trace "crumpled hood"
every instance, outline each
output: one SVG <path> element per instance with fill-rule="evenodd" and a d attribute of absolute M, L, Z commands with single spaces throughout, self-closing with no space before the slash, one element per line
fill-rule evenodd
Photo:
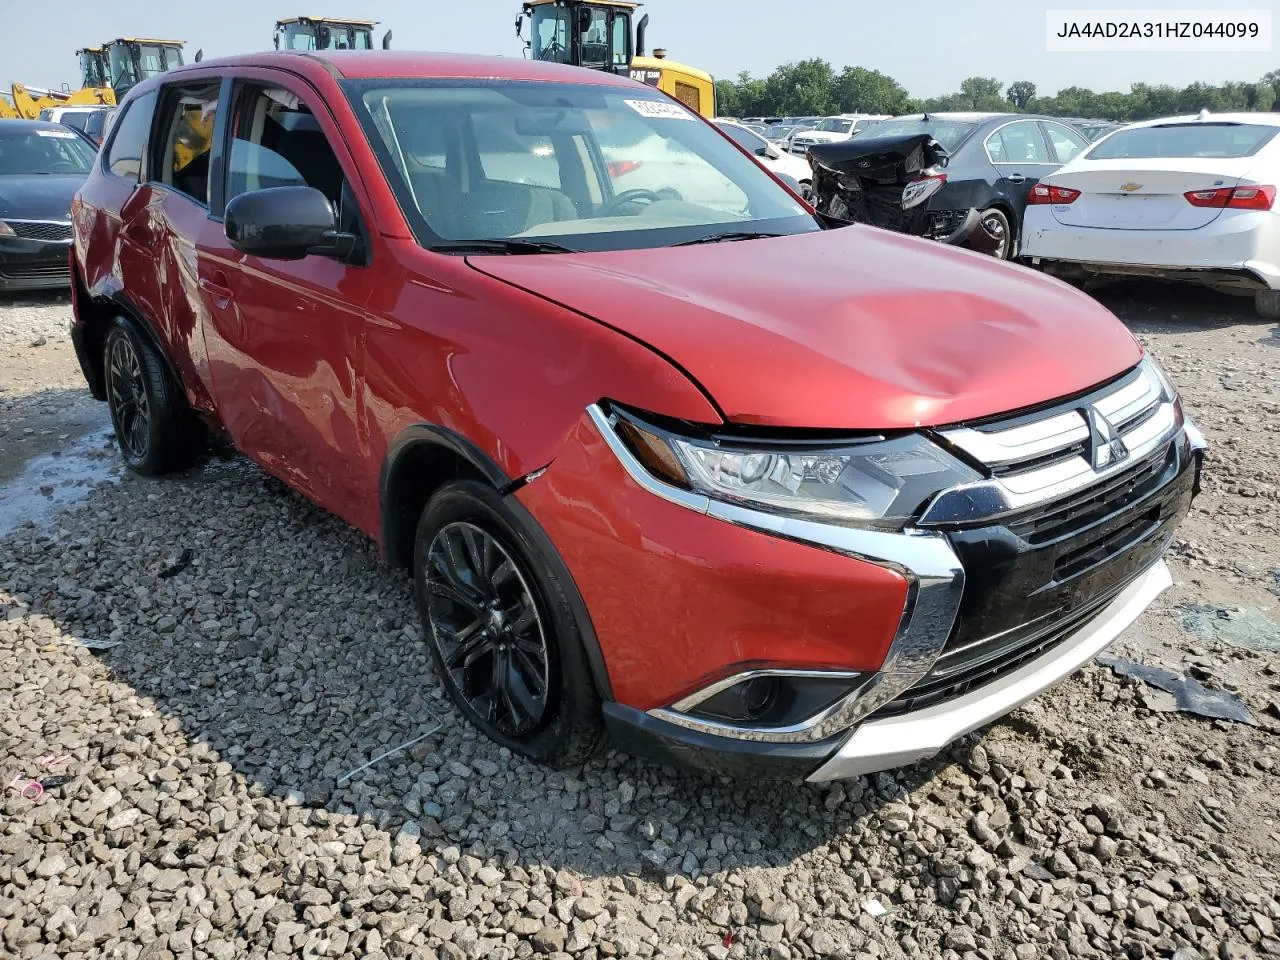
<path fill-rule="evenodd" d="M 1141 358 L 1139 343 L 1110 312 L 1083 293 L 1032 271 L 975 254 L 862 225 L 804 235 L 686 247 L 596 253 L 470 258 L 473 268 L 594 318 L 654 348 L 696 380 L 731 422 L 800 428 L 889 429 L 949 424 L 1026 408 L 1083 391 L 1128 369 Z"/>
<path fill-rule="evenodd" d="M 69 221 L 72 198 L 86 179 L 81 175 L 0 175 L 0 219 L 4 218 Z"/>

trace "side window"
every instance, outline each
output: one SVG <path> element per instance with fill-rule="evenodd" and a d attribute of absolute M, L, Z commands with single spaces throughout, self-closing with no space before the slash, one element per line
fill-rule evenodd
<path fill-rule="evenodd" d="M 117 111 L 111 127 L 112 136 L 106 152 L 106 162 L 112 174 L 136 182 L 141 178 L 142 159 L 149 137 L 158 94 L 152 91 L 138 97 L 124 107 L 123 113 Z"/>
<path fill-rule="evenodd" d="M 1067 128 L 1057 124 L 1045 123 L 1043 125 L 1058 162 L 1064 164 L 1076 156 L 1088 146 L 1087 140 L 1082 136 Z"/>
<path fill-rule="evenodd" d="M 608 12 L 601 8 L 586 7 L 590 12 L 589 24 L 582 30 L 581 40 L 582 54 L 582 65 L 607 69 L 611 63 L 608 39 Z"/>
<path fill-rule="evenodd" d="M 156 164 L 151 177 L 205 205 L 209 203 L 209 171 L 220 84 L 215 81 L 182 86 L 166 88 L 166 98 L 157 130 L 159 144 L 155 155 Z"/>
<path fill-rule="evenodd" d="M 1051 163 L 1043 138 L 1035 121 L 1020 121 L 1009 124 L 988 137 L 986 144 L 990 159 L 995 163 Z"/>
<path fill-rule="evenodd" d="M 628 54 L 630 43 L 630 17 L 614 12 L 612 27 L 611 51 L 614 66 L 628 66 L 630 61 Z"/>
<path fill-rule="evenodd" d="M 340 207 L 345 176 L 340 164 L 321 127 L 310 109 L 292 92 L 283 88 L 244 84 L 237 87 L 231 146 L 227 167 L 226 201 L 251 190 L 282 186 L 309 186 L 322 192 L 338 211 Z"/>
<path fill-rule="evenodd" d="M 70 112 L 64 115 L 62 122 L 65 125 L 84 132 L 86 131 L 86 125 L 91 114 L 84 112 Z"/>

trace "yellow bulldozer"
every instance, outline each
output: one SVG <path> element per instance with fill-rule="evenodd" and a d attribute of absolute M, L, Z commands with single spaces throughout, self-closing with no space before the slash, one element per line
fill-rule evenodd
<path fill-rule="evenodd" d="M 665 50 L 655 49 L 652 56 L 646 56 L 645 40 L 649 17 L 645 14 L 633 28 L 632 23 L 640 3 L 627 0 L 525 0 L 520 17 L 516 21 L 517 35 L 522 39 L 525 20 L 530 23 L 530 39 L 525 41 L 526 55 L 534 59 L 551 61 L 626 75 L 659 89 L 706 117 L 715 116 L 715 90 L 713 77 L 702 70 L 667 59 Z"/>
<path fill-rule="evenodd" d="M 274 44 L 276 49 L 293 50 L 373 50 L 373 28 L 378 25 L 376 21 L 307 16 L 300 16 L 277 21 L 275 25 Z M 382 37 L 381 45 L 383 49 L 389 49 L 392 35 L 388 30 Z"/>
<path fill-rule="evenodd" d="M 30 88 L 18 83 L 12 84 L 7 98 L 0 94 L 0 118 L 9 117 L 37 119 L 42 110 L 55 107 L 89 105 L 114 105 L 135 85 L 145 79 L 182 64 L 184 41 L 122 36 L 98 46 L 85 47 L 75 51 L 80 64 L 81 86 L 78 90 L 63 89 L 59 90 Z"/>

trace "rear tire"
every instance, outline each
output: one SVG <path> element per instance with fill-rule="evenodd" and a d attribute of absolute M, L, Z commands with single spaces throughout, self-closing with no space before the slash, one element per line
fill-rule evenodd
<path fill-rule="evenodd" d="M 417 527 L 414 556 L 415 595 L 432 659 L 450 698 L 469 721 L 491 739 L 538 762 L 557 767 L 581 765 L 595 750 L 603 737 L 601 702 L 594 685 L 581 634 L 564 588 L 525 524 L 490 485 L 463 479 L 444 486 L 429 500 Z"/>
<path fill-rule="evenodd" d="M 1001 260 L 1009 260 L 1013 258 L 1015 250 L 1015 245 L 1012 229 L 1008 218 L 1004 212 L 998 208 L 993 207 L 982 211 L 980 217 L 983 226 L 994 236 L 1000 238 L 1000 246 L 992 255 Z"/>
<path fill-rule="evenodd" d="M 203 446 L 204 428 L 192 413 L 180 389 L 173 382 L 155 348 L 124 317 L 116 317 L 111 323 L 105 342 L 103 371 L 108 406 L 118 445 L 129 469 L 142 475 L 156 476 L 184 469 L 192 464 Z"/>
<path fill-rule="evenodd" d="M 1261 319 L 1280 321 L 1280 290 L 1264 290 L 1255 292 L 1254 300 L 1256 313 Z"/>

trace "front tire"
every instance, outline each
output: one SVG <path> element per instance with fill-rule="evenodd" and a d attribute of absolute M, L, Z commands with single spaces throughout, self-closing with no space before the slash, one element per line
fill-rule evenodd
<path fill-rule="evenodd" d="M 1280 321 L 1280 290 L 1264 290 L 1255 292 L 1255 310 L 1259 317 L 1266 320 Z"/>
<path fill-rule="evenodd" d="M 981 211 L 980 218 L 983 227 L 998 241 L 999 245 L 992 255 L 1001 260 L 1011 260 L 1014 254 L 1014 238 L 1009 219 L 1002 210 L 994 207 Z"/>
<path fill-rule="evenodd" d="M 104 346 L 104 376 L 108 406 L 118 445 L 128 468 L 141 475 L 156 476 L 184 469 L 192 464 L 201 445 L 204 429 L 191 412 L 181 391 L 172 381 L 154 347 L 123 317 L 112 320 Z"/>
<path fill-rule="evenodd" d="M 415 594 L 433 662 L 452 700 L 472 724 L 496 742 L 539 762 L 562 768 L 580 764 L 593 753 L 602 738 L 601 704 L 592 680 L 580 632 L 564 588 L 524 524 L 491 486 L 467 479 L 448 484 L 432 496 L 417 526 L 414 557 Z"/>

